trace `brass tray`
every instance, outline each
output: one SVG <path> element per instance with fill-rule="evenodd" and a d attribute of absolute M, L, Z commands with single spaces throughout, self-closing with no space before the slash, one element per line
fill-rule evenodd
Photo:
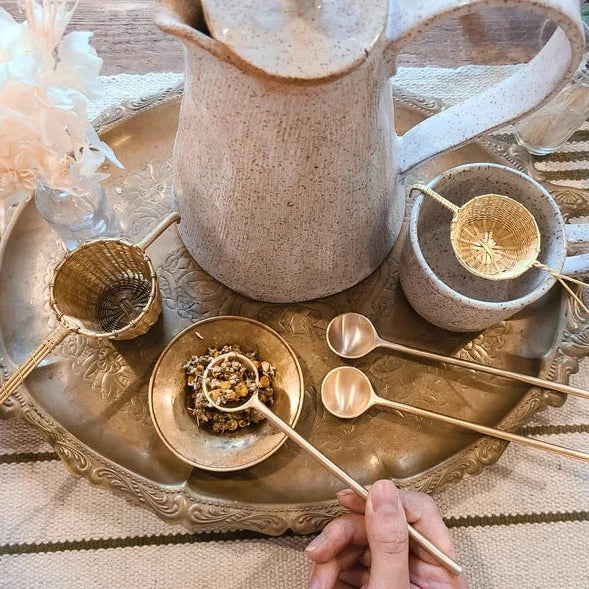
<path fill-rule="evenodd" d="M 342 485 L 290 442 L 268 460 L 242 472 L 221 474 L 196 470 L 179 461 L 161 442 L 151 422 L 146 398 L 149 375 L 158 355 L 173 336 L 196 320 L 222 314 L 244 315 L 268 324 L 288 341 L 300 358 L 306 385 L 304 404 L 297 430 L 366 484 L 380 477 L 393 477 L 406 487 L 431 491 L 476 473 L 499 458 L 506 445 L 502 442 L 469 434 L 451 427 L 382 410 L 345 423 L 325 413 L 317 395 L 323 374 L 341 363 L 328 349 L 323 338 L 326 325 L 339 312 L 354 310 L 370 316 L 384 337 L 486 363 L 566 382 L 588 349 L 587 319 L 576 306 L 569 309 L 557 288 L 524 313 L 475 337 L 446 333 L 427 324 L 412 312 L 398 287 L 397 266 L 400 242 L 376 273 L 352 289 L 328 298 L 290 306 L 255 302 L 236 294 L 206 275 L 185 251 L 175 231 L 168 231 L 149 252 L 160 275 L 164 306 L 162 318 L 148 334 L 137 340 L 121 342 L 95 341 L 71 335 L 32 375 L 1 411 L 3 417 L 18 416 L 39 429 L 71 471 L 99 486 L 121 493 L 165 519 L 195 530 L 251 529 L 274 535 L 290 528 L 299 533 L 314 532 L 339 512 L 333 495 Z M 124 170 L 112 169 L 107 188 L 124 220 L 129 238 L 139 236 L 168 210 L 171 177 L 170 158 L 178 117 L 181 87 L 150 98 L 111 109 L 96 124 L 126 166 Z M 514 429 L 547 405 L 560 406 L 565 398 L 554 394 L 433 364 L 422 364 L 394 354 L 374 353 L 356 364 L 368 373 L 380 394 L 487 424 Z M 0 374 L 12 369 L 31 352 L 53 321 L 46 304 L 48 275 L 61 255 L 58 239 L 31 204 L 21 207 L 0 242 L 0 356 L 4 358 Z M 468 146 L 431 162 L 418 171 L 425 180 L 444 169 L 467 162 L 498 161 L 524 168 L 523 154 L 503 136 Z M 399 94 L 396 99 L 399 127 L 406 128 L 440 108 L 437 102 Z M 583 195 L 564 190 L 559 194 L 563 205 L 578 214 L 589 209 Z"/>

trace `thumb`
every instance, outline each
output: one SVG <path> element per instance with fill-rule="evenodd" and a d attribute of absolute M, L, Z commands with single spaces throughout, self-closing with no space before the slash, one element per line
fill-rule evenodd
<path fill-rule="evenodd" d="M 408 537 L 407 522 L 402 503 L 397 489 L 393 482 L 388 480 L 380 480 L 373 485 L 370 491 L 365 513 L 366 529 L 371 555 L 370 579 L 368 585 L 368 589 L 409 589 Z"/>

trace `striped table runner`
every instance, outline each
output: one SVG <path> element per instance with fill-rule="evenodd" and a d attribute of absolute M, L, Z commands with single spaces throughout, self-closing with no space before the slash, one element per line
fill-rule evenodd
<path fill-rule="evenodd" d="M 303 549 L 309 539 L 300 537 L 264 538 L 255 533 L 239 532 L 215 535 L 191 534 L 160 521 L 153 514 L 105 491 L 94 489 L 86 481 L 71 477 L 55 455 L 33 430 L 14 421 L 0 424 L 0 476 L 1 504 L 0 587 L 106 587 L 114 583 L 121 587 L 174 587 L 185 586 L 209 588 L 303 588 L 307 569 Z M 511 445 L 496 465 L 435 497 L 457 543 L 459 554 L 473 588 L 589 588 L 589 560 L 586 555 L 589 538 L 589 473 L 585 464 Z M 521 431 L 544 440 L 589 451 L 589 404 L 571 398 L 562 410 L 549 409 Z M 578 386 L 589 386 L 588 364 L 573 380 Z"/>
<path fill-rule="evenodd" d="M 535 166 L 549 181 L 568 187 L 589 189 L 589 122 L 585 122 L 578 131 L 573 134 L 569 140 L 554 153 L 536 159 Z"/>
<path fill-rule="evenodd" d="M 302 551 L 310 538 L 288 536 L 270 539 L 247 531 L 215 535 L 191 534 L 163 522 L 150 513 L 111 493 L 91 487 L 86 481 L 72 477 L 34 430 L 14 420 L 0 424 L 0 588 L 154 587 L 243 588 L 304 588 L 308 568 Z M 529 588 L 589 588 L 589 467 L 578 462 L 511 445 L 497 464 L 435 496 L 457 543 L 459 555 L 472 588 L 512 589 Z M 589 403 L 571 397 L 562 409 L 550 409 L 536 416 L 520 433 L 589 452 Z M 589 126 L 584 126 L 562 150 L 535 163 L 554 182 L 587 188 L 589 180 Z M 130 75 L 104 80 L 112 103 L 127 97 L 130 90 L 142 95 L 147 85 L 154 93 L 174 80 L 174 76 L 150 76 L 130 80 Z M 584 363 L 571 382 L 589 390 L 589 363 Z M 405 88 L 419 92 L 424 76 L 405 74 Z M 504 68 L 484 68 L 489 81 L 502 74 Z M 440 79 L 457 77 L 456 70 L 440 72 Z"/>

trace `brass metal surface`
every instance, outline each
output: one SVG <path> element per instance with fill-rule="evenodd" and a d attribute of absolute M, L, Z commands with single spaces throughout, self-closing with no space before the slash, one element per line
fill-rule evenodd
<path fill-rule="evenodd" d="M 572 395 L 589 400 L 589 391 L 565 384 L 525 374 L 510 371 L 485 364 L 420 349 L 380 338 L 371 321 L 361 314 L 348 312 L 337 316 L 328 324 L 326 332 L 326 340 L 331 350 L 342 358 L 355 360 L 365 356 L 374 350 L 380 348 L 426 360 L 443 363 L 508 379 L 534 386 Z"/>
<path fill-rule="evenodd" d="M 360 370 L 351 366 L 341 366 L 330 371 L 323 380 L 321 390 L 321 397 L 323 404 L 328 411 L 337 417 L 345 419 L 357 418 L 374 406 L 381 406 L 398 412 L 402 415 L 409 414 L 434 421 L 438 421 L 497 438 L 547 451 L 564 456 L 584 461 L 589 463 L 589 454 L 566 447 L 523 436 L 495 428 L 464 420 L 390 399 L 382 398 L 376 394 L 367 376 Z"/>
<path fill-rule="evenodd" d="M 266 459 L 280 448 L 287 438 L 285 434 L 275 430 L 268 421 L 233 432 L 218 434 L 212 432 L 203 424 L 200 428 L 187 410 L 187 395 L 186 376 L 182 366 L 193 356 L 200 356 L 210 348 L 221 348 L 226 345 L 238 345 L 243 351 L 255 351 L 260 359 L 270 362 L 277 370 L 272 386 L 276 392 L 276 400 L 271 409 L 288 424 L 294 427 L 302 409 L 304 387 L 302 371 L 293 350 L 275 331 L 257 321 L 241 317 L 224 316 L 205 320 L 187 328 L 171 341 L 156 363 L 149 387 L 149 409 L 160 437 L 172 452 L 182 460 L 197 467 L 211 471 L 225 472 L 248 468 Z"/>
<path fill-rule="evenodd" d="M 386 475 L 406 487 L 431 491 L 476 473 L 499 458 L 507 443 L 420 418 L 373 410 L 352 421 L 340 421 L 324 410 L 319 397 L 320 382 L 328 371 L 344 363 L 327 346 L 324 333 L 331 318 L 349 310 L 369 316 L 383 337 L 411 346 L 565 383 L 588 348 L 587 315 L 573 302 L 565 319 L 566 300 L 556 290 L 518 316 L 477 335 L 451 334 L 432 327 L 412 311 L 399 288 L 397 266 L 402 243 L 398 243 L 378 272 L 346 292 L 325 299 L 292 305 L 265 304 L 240 297 L 206 275 L 186 252 L 176 232 L 167 232 L 149 252 L 159 277 L 163 306 L 159 321 L 148 334 L 132 341 L 101 341 L 75 336 L 67 339 L 0 411 L 1 416 L 17 415 L 36 426 L 72 471 L 100 486 L 122 493 L 165 519 L 198 530 L 252 529 L 276 535 L 290 528 L 302 534 L 316 530 L 341 511 L 333 496 L 343 485 L 289 440 L 267 461 L 235 473 L 214 473 L 191 467 L 177 458 L 161 441 L 150 419 L 147 398 L 149 376 L 159 355 L 173 337 L 194 322 L 219 315 L 241 315 L 257 320 L 277 331 L 295 351 L 303 371 L 305 390 L 297 431 L 364 485 Z M 511 431 L 548 404 L 560 405 L 565 397 L 490 376 L 484 380 L 470 371 L 377 351 L 353 363 L 367 374 L 382 396 Z M 113 169 L 105 187 L 124 220 L 127 237 L 133 240 L 169 211 L 171 180 L 170 159 L 179 110 L 179 89 L 109 110 L 99 121 L 99 128 L 125 165 L 125 170 Z M 46 303 L 50 270 L 61 256 L 57 237 L 30 204 L 23 208 L 0 244 L 0 377 L 20 362 L 55 322 Z M 523 168 L 527 157 L 503 136 L 462 148 L 419 169 L 406 182 L 426 181 L 448 168 L 467 162 L 496 161 Z M 400 132 L 441 107 L 435 102 L 401 95 L 396 110 Z M 566 216 L 588 213 L 586 194 L 576 191 L 571 199 L 564 188 L 557 198 Z"/>
<path fill-rule="evenodd" d="M 255 410 L 264 415 L 272 425 L 287 436 L 325 468 L 366 501 L 369 496 L 368 489 L 360 484 L 336 464 L 303 437 L 275 411 L 278 407 L 265 405 L 259 398 L 259 380 L 257 368 L 247 356 L 233 352 L 229 352 L 219 356 L 210 362 L 204 371 L 202 379 L 202 388 L 209 403 L 218 410 L 232 413 L 250 408 Z M 207 386 L 209 370 L 215 365 L 223 362 L 230 358 L 235 358 L 245 366 L 249 366 L 251 373 L 255 375 L 255 390 L 249 398 L 233 406 L 217 404 Z M 409 536 L 421 546 L 443 566 L 456 576 L 462 574 L 462 568 L 456 561 L 418 531 L 412 525 L 407 524 Z M 150 385 L 150 401 L 153 397 L 156 389 L 153 376 Z M 351 367 L 341 367 L 337 370 L 358 370 Z M 165 376 L 161 383 L 162 390 L 166 387 Z M 157 375 L 158 366 L 156 365 L 155 374 Z M 280 396 L 280 389 L 276 391 Z M 226 451 L 229 444 L 225 444 Z"/>

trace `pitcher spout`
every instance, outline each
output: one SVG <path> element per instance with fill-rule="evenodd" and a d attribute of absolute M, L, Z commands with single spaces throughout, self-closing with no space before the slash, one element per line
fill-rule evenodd
<path fill-rule="evenodd" d="M 196 46 L 213 53 L 218 53 L 220 43 L 210 35 L 204 16 L 201 0 L 155 0 L 154 5 L 154 21 L 159 28 L 165 32 L 175 36 L 185 44 L 192 48 Z"/>

